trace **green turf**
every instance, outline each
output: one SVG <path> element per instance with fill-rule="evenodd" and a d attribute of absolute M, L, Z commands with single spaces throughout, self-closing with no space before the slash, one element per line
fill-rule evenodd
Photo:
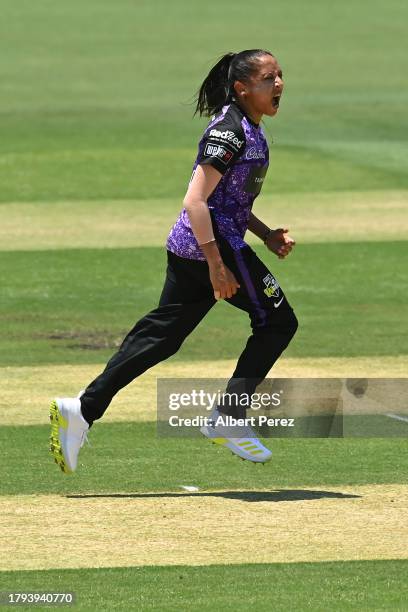
<path fill-rule="evenodd" d="M 167 197 L 178 197 L 181 202 L 187 188 L 196 154 L 196 148 L 174 150 L 170 148 L 127 149 L 122 145 L 105 149 L 70 150 L 38 152 L 6 153 L 2 156 L 3 162 L 0 167 L 0 179 L 2 183 L 0 202 L 18 201 L 89 200 L 162 198 Z M 408 189 L 408 178 L 404 168 L 379 166 L 376 157 L 366 158 L 364 148 L 354 153 L 345 148 L 337 152 L 323 142 L 321 150 L 297 145 L 277 145 L 271 152 L 271 164 L 262 194 L 277 193 L 380 189 Z M 201 136 L 197 125 L 191 139 L 198 142 Z M 137 127 L 130 125 L 129 130 L 136 131 Z"/>
<path fill-rule="evenodd" d="M 128 492 L 137 496 L 140 491 L 180 491 L 180 485 L 194 485 L 203 489 L 205 494 L 211 494 L 210 490 L 215 488 L 228 490 L 263 489 L 272 491 L 284 487 L 293 489 L 288 499 L 303 499 L 302 486 L 316 486 L 320 492 L 322 485 L 330 491 L 330 485 L 346 485 L 384 483 L 405 483 L 408 469 L 408 459 L 405 439 L 268 439 L 267 443 L 274 451 L 272 462 L 264 466 L 240 461 L 225 449 L 216 447 L 203 438 L 180 439 L 158 437 L 153 423 L 94 423 L 90 433 L 91 448 L 85 445 L 81 452 L 77 473 L 65 476 L 54 463 L 48 451 L 49 426 L 0 427 L 2 454 L 8 458 L 0 466 L 1 494 L 68 493 L 76 494 Z M 286 496 L 266 493 L 266 500 L 278 501 Z"/>
<path fill-rule="evenodd" d="M 407 4 L 401 0 L 329 3 L 322 0 L 260 0 L 252 12 L 245 3 L 149 0 L 71 0 L 62 4 L 51 0 L 1 0 L 0 203 L 12 201 L 105 200 L 171 198 L 182 200 L 206 118 L 192 120 L 191 98 L 217 57 L 227 51 L 262 46 L 275 52 L 284 71 L 286 89 L 277 118 L 265 118 L 264 127 L 271 144 L 271 164 L 262 194 L 404 189 L 408 187 L 406 45 Z M 6 493 L 57 493 L 173 491 L 181 484 L 196 484 L 203 488 L 277 490 L 267 499 L 302 499 L 302 484 L 330 490 L 330 485 L 406 482 L 407 462 L 403 440 L 276 440 L 272 464 L 265 467 L 244 464 L 203 440 L 186 440 L 180 455 L 180 440 L 155 439 L 152 425 L 100 423 L 91 434 L 93 448 L 82 450 L 80 471 L 71 478 L 63 476 L 47 454 L 47 427 L 2 428 L 1 492 Z M 86 250 L 0 253 L 1 311 L 0 366 L 105 362 L 133 323 L 158 301 L 164 272 L 164 253 L 158 249 Z M 77 590 L 80 609 L 305 610 L 407 610 L 406 561 L 193 568 L 142 568 L 2 573 L 0 588 Z M 300 319 L 299 333 L 285 354 L 295 356 L 407 355 L 408 345 L 402 330 L 406 316 L 406 242 L 342 244 L 299 245 L 297 254 L 281 266 L 272 255 L 269 259 Z M 247 316 L 219 303 L 173 360 L 236 358 L 248 334 Z M 218 340 L 203 353 L 203 337 Z M 31 221 L 21 215 L 22 230 Z M 278 493 L 285 486 L 294 492 Z"/>
<path fill-rule="evenodd" d="M 265 131 L 277 144 L 271 147 L 272 164 L 264 192 L 402 188 L 408 186 L 406 141 L 407 135 L 404 27 L 408 14 L 406 5 L 400 0 L 374 1 L 369 4 L 348 0 L 335 8 L 322 0 L 309 1 L 307 8 L 301 0 L 271 2 L 260 0 L 254 13 L 228 0 L 221 6 L 213 2 L 167 2 L 91 0 L 66 3 L 1 0 L 2 19 L 0 35 L 3 44 L 0 62 L 2 93 L 0 104 L 0 178 L 2 186 L 0 201 L 146 197 L 183 196 L 205 118 L 192 120 L 192 96 L 219 54 L 234 48 L 269 47 L 277 56 L 284 71 L 286 89 L 277 118 L 265 118 Z"/>
<path fill-rule="evenodd" d="M 250 609 L 262 612 L 295 610 L 321 612 L 343 610 L 347 611 L 372 612 L 383 610 L 402 611 L 407 609 L 408 593 L 406 578 L 408 560 L 383 560 L 316 563 L 219 565 L 192 567 L 182 566 L 141 567 L 5 572 L 0 573 L 0 590 L 74 592 L 77 602 L 74 609 L 85 610 L 158 610 L 163 611 L 186 610 L 215 610 L 246 611 Z"/>
<path fill-rule="evenodd" d="M 0 334 L 0 365 L 36 365 L 50 363 L 93 363 L 107 360 L 116 350 L 115 346 L 140 317 L 157 306 L 165 275 L 166 255 L 164 248 L 143 247 L 134 249 L 94 249 L 0 252 L 0 280 L 3 292 L 0 315 L 4 324 Z M 404 269 L 408 268 L 406 242 L 335 243 L 299 245 L 288 261 L 280 262 L 262 247 L 255 247 L 258 254 L 278 278 L 297 314 L 300 324 L 299 331 L 285 355 L 300 357 L 399 355 L 408 353 L 408 336 L 401 334 L 401 321 L 407 318 L 406 292 L 407 280 Z M 238 358 L 250 332 L 248 315 L 224 302 L 216 305 L 198 327 L 187 339 L 182 349 L 171 359 L 180 360 Z"/>
<path fill-rule="evenodd" d="M 158 197 L 183 199 L 205 118 L 192 119 L 191 97 L 220 53 L 241 48 L 266 47 L 276 53 L 284 71 L 286 87 L 278 117 L 264 120 L 266 135 L 274 140 L 264 193 L 352 191 L 408 188 L 406 40 L 407 5 L 401 0 L 330 3 L 320 0 L 259 0 L 255 11 L 233 0 L 223 2 L 123 0 L 71 0 L 62 4 L 51 0 L 0 0 L 0 75 L 2 91 L 0 102 L 0 202 L 16 201 L 111 200 Z M 185 440 L 181 456 L 179 440 L 155 439 L 153 425 L 100 423 L 91 433 L 93 448 L 82 449 L 79 473 L 65 479 L 47 454 L 47 427 L 0 428 L 2 442 L 1 489 L 2 493 L 66 493 L 176 490 L 180 484 L 196 484 L 204 488 L 279 490 L 270 500 L 302 498 L 302 485 L 314 486 L 406 482 L 407 462 L 403 440 L 276 440 L 272 464 L 265 467 L 244 464 L 203 440 Z M 114 345 L 158 299 L 164 271 L 164 253 L 158 249 L 85 250 L 0 254 L 0 366 L 104 362 L 114 351 Z M 80 609 L 237 610 L 407 610 L 406 561 L 361 562 L 191 568 L 143 568 L 1 573 L 0 589 L 76 590 Z M 401 330 L 406 311 L 406 243 L 343 244 L 299 246 L 298 255 L 281 266 L 269 258 L 300 319 L 300 331 L 286 354 L 296 356 L 406 355 L 408 347 Z M 220 303 L 174 359 L 236 358 L 249 332 L 245 316 Z M 202 337 L 218 337 L 203 356 Z M 22 229 L 31 220 L 21 217 Z M 198 452 L 203 461 L 190 461 Z M 293 493 L 278 493 L 285 486 Z"/>

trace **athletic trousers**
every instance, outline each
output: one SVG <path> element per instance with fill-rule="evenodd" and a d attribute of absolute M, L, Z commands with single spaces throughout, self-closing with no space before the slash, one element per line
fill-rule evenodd
<path fill-rule="evenodd" d="M 209 276 L 208 261 L 186 259 L 167 250 L 167 267 L 165 281 L 158 306 L 140 319 L 125 337 L 119 349 L 110 359 L 103 372 L 90 383 L 81 397 L 81 408 L 84 418 L 92 425 L 94 420 L 101 418 L 116 393 L 149 368 L 175 354 L 186 338 L 215 304 L 214 292 Z M 298 326 L 297 318 L 273 275 L 249 245 L 234 251 L 226 240 L 219 237 L 217 241 L 222 259 L 235 276 L 241 288 L 230 298 L 224 298 L 228 303 L 248 313 L 252 332 L 240 356 L 226 390 L 230 392 L 252 394 L 257 386 L 266 376 L 274 363 L 288 345 Z M 223 413 L 239 418 L 245 417 L 245 410 L 231 405 L 228 409 L 220 408 Z M 203 357 L 206 346 L 218 344 L 217 336 L 207 337 L 203 349 Z M 234 328 L 229 332 L 234 335 Z"/>

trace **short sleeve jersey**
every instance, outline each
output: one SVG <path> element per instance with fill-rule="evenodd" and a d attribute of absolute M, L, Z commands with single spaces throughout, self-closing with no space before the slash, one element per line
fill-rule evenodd
<path fill-rule="evenodd" d="M 269 151 L 267 142 L 261 126 L 252 121 L 233 100 L 231 103 L 224 106 L 220 112 L 212 117 L 198 145 L 198 152 L 193 168 L 191 180 L 198 164 L 211 164 L 223 175 L 207 201 L 212 220 L 215 238 L 219 234 L 227 241 L 234 251 L 245 246 L 244 236 L 247 229 L 253 202 L 260 192 L 269 163 Z M 205 261 L 205 257 L 192 231 L 187 212 L 183 207 L 167 238 L 166 248 L 181 257 Z"/>

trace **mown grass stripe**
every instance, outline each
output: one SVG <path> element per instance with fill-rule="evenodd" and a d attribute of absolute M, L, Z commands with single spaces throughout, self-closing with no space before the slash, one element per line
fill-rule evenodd
<path fill-rule="evenodd" d="M 13 202 L 1 204 L 0 250 L 27 250 L 93 248 L 125 248 L 147 246 L 162 246 L 180 210 L 180 198 L 151 199 L 141 200 L 82 200 L 47 202 Z M 277 226 L 288 225 L 299 244 L 325 241 L 329 242 L 354 241 L 397 240 L 408 233 L 408 218 L 407 211 L 408 191 L 385 191 L 327 192 L 266 195 L 258 199 L 253 212 L 266 222 L 271 221 Z M 258 245 L 260 240 L 248 231 L 245 239 L 251 244 Z M 30 218 L 30 224 L 21 223 L 22 218 Z"/>
<path fill-rule="evenodd" d="M 26 589 L 65 592 L 73 590 L 76 594 L 76 610 L 90 610 L 100 603 L 107 609 L 127 610 L 131 609 L 168 611 L 176 609 L 205 610 L 245 610 L 249 605 L 262 612 L 273 610 L 284 612 L 290 609 L 324 612 L 328 610 L 404 610 L 408 599 L 408 590 L 406 578 L 408 561 L 391 559 L 341 562 L 329 562 L 216 565 L 194 567 L 180 566 L 167 566 L 85 569 L 0 572 L 0 590 L 22 591 Z M 214 588 L 217 583 L 222 583 L 222 588 Z"/>
<path fill-rule="evenodd" d="M 98 363 L 109 358 L 138 319 L 157 306 L 163 285 L 166 266 L 165 249 L 147 247 L 136 249 L 87 249 L 23 252 L 3 252 L 0 257 L 0 277 L 3 293 L 0 315 L 6 323 L 0 341 L 0 365 L 21 365 L 24 354 L 24 365 L 60 363 Z M 287 261 L 280 261 L 263 247 L 255 248 L 282 286 L 300 321 L 298 333 L 285 352 L 286 357 L 317 357 L 396 356 L 408 353 L 408 337 L 401 333 L 401 320 L 406 317 L 406 295 L 407 280 L 402 271 L 408 266 L 406 242 L 339 243 L 298 245 Z M 214 307 L 171 360 L 237 359 L 251 331 L 248 316 L 223 301 Z M 391 282 L 389 271 L 394 269 Z"/>
<path fill-rule="evenodd" d="M 56 365 L 8 367 L 0 368 L 0 378 L 2 382 L 2 393 L 0 399 L 0 425 L 28 425 L 49 423 L 47 408 L 53 397 L 76 397 L 80 389 L 87 386 L 104 368 L 105 363 L 90 365 Z M 206 377 L 228 381 L 235 366 L 235 360 L 199 361 L 192 362 L 167 360 L 150 369 L 123 389 L 114 397 L 110 406 L 103 418 L 103 422 L 128 421 L 155 421 L 157 410 L 157 378 L 186 378 L 195 379 L 200 382 L 202 372 L 206 372 Z M 364 358 L 339 358 L 301 359 L 281 357 L 269 374 L 269 378 L 302 378 L 327 377 L 356 378 L 385 377 L 392 378 L 405 377 L 408 366 L 408 357 L 403 355 L 398 357 Z"/>
<path fill-rule="evenodd" d="M 127 491 L 177 490 L 180 484 L 191 483 L 206 489 L 230 487 L 234 489 L 270 488 L 327 485 L 386 483 L 404 483 L 408 469 L 408 458 L 405 439 L 397 438 L 296 439 L 268 438 L 264 442 L 273 449 L 273 461 L 261 469 L 253 464 L 240 461 L 224 448 L 213 445 L 203 436 L 192 438 L 165 438 L 156 436 L 156 423 L 105 423 L 101 421 L 94 423 L 89 434 L 92 447 L 85 445 L 80 453 L 77 471 L 70 477 L 62 474 L 48 454 L 50 426 L 0 427 L 0 439 L 3 456 L 7 458 L 0 466 L 1 494 L 57 494 Z"/>

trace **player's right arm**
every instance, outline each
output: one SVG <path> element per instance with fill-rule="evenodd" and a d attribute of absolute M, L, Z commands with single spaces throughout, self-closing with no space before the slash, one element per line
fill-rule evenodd
<path fill-rule="evenodd" d="M 223 262 L 214 236 L 210 213 L 207 204 L 207 200 L 216 187 L 223 174 L 212 165 L 208 164 L 198 164 L 191 180 L 186 194 L 183 203 L 189 217 L 192 230 L 202 251 L 208 262 L 210 278 L 214 291 L 214 298 L 219 299 L 229 298 L 235 294 L 239 285 L 234 275 Z"/>

